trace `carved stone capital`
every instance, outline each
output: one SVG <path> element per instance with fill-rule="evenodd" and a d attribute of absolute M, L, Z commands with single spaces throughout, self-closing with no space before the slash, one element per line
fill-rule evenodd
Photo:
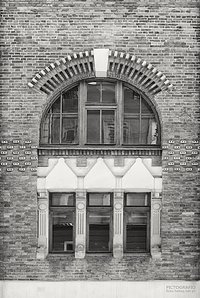
<path fill-rule="evenodd" d="M 85 200 L 86 198 L 86 191 L 84 190 L 76 190 L 76 200 Z"/>
<path fill-rule="evenodd" d="M 46 199 L 47 201 L 48 197 L 48 192 L 45 190 L 38 190 L 37 193 L 38 200 L 42 199 Z"/>

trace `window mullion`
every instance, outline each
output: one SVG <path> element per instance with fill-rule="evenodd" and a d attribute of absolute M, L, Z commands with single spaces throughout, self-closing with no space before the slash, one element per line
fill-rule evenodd
<path fill-rule="evenodd" d="M 100 144 L 102 144 L 102 134 L 103 136 L 102 129 L 103 125 L 102 120 L 103 122 L 102 115 L 102 111 L 100 108 Z"/>
<path fill-rule="evenodd" d="M 123 142 L 123 125 L 124 117 L 123 100 L 123 87 L 122 82 L 117 82 L 116 87 L 116 99 L 117 107 L 115 123 L 115 127 L 116 131 L 115 133 L 116 141 L 116 145 L 121 145 Z"/>
<path fill-rule="evenodd" d="M 52 116 L 53 118 L 52 113 L 52 107 L 51 110 L 49 122 L 49 133 L 50 145 L 52 142 Z"/>
<path fill-rule="evenodd" d="M 63 104 L 62 103 L 63 99 L 63 95 L 61 92 L 60 101 L 60 128 L 59 141 L 60 145 L 62 142 L 62 108 Z"/>
<path fill-rule="evenodd" d="M 142 122 L 142 109 L 141 98 L 141 94 L 140 97 L 140 104 L 139 102 L 140 106 L 139 123 L 139 144 L 141 144 L 142 139 L 141 132 L 142 134 L 141 129 L 142 131 L 142 127 L 141 124 L 142 126 L 141 120 Z"/>
<path fill-rule="evenodd" d="M 85 105 L 87 98 L 87 90 L 85 82 L 81 82 L 79 86 L 79 90 L 78 94 L 79 100 L 79 115 L 78 119 L 79 123 L 79 143 L 80 145 L 84 145 L 86 142 L 86 137 L 87 131 L 86 127 L 87 127 L 86 123 L 87 119 L 87 110 L 85 109 Z"/>

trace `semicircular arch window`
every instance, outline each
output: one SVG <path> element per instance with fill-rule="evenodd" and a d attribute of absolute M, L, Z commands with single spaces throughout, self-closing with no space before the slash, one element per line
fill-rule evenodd
<path fill-rule="evenodd" d="M 87 81 L 82 81 L 72 88 L 62 92 L 53 102 L 47 111 L 43 118 L 41 125 L 40 144 L 75 146 L 106 146 L 117 147 L 121 146 L 125 147 L 141 145 L 160 145 L 160 127 L 157 114 L 151 102 L 141 94 L 130 86 L 120 81 L 89 80 Z"/>

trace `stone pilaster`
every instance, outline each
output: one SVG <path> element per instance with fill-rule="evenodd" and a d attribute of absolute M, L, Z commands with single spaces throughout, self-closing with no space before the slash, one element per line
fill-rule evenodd
<path fill-rule="evenodd" d="M 113 217 L 114 224 L 113 225 L 114 229 L 113 230 L 113 256 L 116 258 L 122 258 L 123 256 L 123 191 L 119 190 L 118 190 L 114 192 Z"/>
<path fill-rule="evenodd" d="M 38 195 L 38 239 L 37 258 L 42 259 L 43 259 L 47 256 L 48 252 L 48 195 L 46 191 L 42 192 L 39 192 Z"/>
<path fill-rule="evenodd" d="M 76 193 L 76 230 L 75 249 L 75 258 L 80 258 L 80 259 L 85 257 L 86 247 L 86 192 L 83 190 L 77 190 Z"/>
<path fill-rule="evenodd" d="M 162 200 L 161 195 L 157 197 L 153 196 L 151 203 L 151 252 L 152 258 L 161 258 L 161 244 L 160 225 L 160 217 L 162 205 Z"/>

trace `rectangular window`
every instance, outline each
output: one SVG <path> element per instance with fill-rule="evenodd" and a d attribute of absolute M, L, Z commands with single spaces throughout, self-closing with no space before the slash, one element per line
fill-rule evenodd
<path fill-rule="evenodd" d="M 124 252 L 149 252 L 149 245 L 150 223 L 150 193 L 128 193 L 125 195 L 124 218 Z"/>
<path fill-rule="evenodd" d="M 74 193 L 51 193 L 49 202 L 50 208 L 50 252 L 54 252 L 59 253 L 60 252 L 70 253 L 74 252 L 75 217 L 75 197 Z"/>
<path fill-rule="evenodd" d="M 99 103 L 108 104 L 115 103 L 115 84 L 110 82 L 89 82 L 87 85 L 87 102 L 90 103 L 95 104 Z"/>
<path fill-rule="evenodd" d="M 111 195 L 108 193 L 89 193 L 88 196 L 87 219 L 87 252 L 97 252 L 95 253 L 103 252 L 111 252 L 111 244 L 112 240 L 111 233 L 112 222 Z"/>
<path fill-rule="evenodd" d="M 115 111 L 113 110 L 88 110 L 87 113 L 87 143 L 90 144 L 114 144 L 115 142 Z"/>

